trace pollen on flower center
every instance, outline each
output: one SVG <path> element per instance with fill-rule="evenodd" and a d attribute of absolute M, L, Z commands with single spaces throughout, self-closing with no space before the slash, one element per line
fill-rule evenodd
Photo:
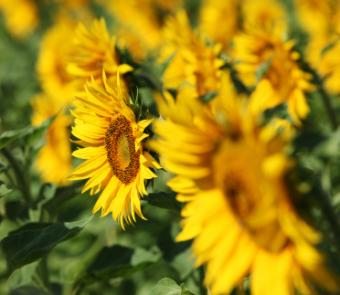
<path fill-rule="evenodd" d="M 140 166 L 139 160 L 140 152 L 135 150 L 135 138 L 134 138 L 130 122 L 122 115 L 120 115 L 112 122 L 107 130 L 105 137 L 105 145 L 107 152 L 107 158 L 110 165 L 115 176 L 122 182 L 126 184 L 130 183 L 136 176 L 139 170 Z"/>

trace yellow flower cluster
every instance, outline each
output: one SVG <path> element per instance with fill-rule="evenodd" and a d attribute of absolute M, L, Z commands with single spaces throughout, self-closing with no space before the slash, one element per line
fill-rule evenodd
<path fill-rule="evenodd" d="M 190 18 L 183 1 L 137 0 L 101 1 L 113 19 L 114 25 L 108 29 L 104 20 L 92 20 L 90 12 L 85 9 L 87 1 L 73 1 L 64 5 L 53 27 L 48 30 L 42 40 L 37 66 L 42 92 L 33 102 L 33 123 L 38 124 L 50 116 L 57 115 L 48 132 L 45 145 L 38 156 L 37 165 L 45 181 L 64 185 L 66 180 L 86 180 L 82 192 L 99 195 L 92 212 L 101 211 L 102 217 L 110 214 L 123 227 L 136 221 L 136 217 L 145 218 L 142 212 L 141 198 L 148 193 L 148 181 L 157 177 L 157 169 L 161 168 L 151 153 L 157 153 L 162 167 L 174 177 L 167 184 L 177 195 L 178 201 L 184 203 L 182 214 L 182 229 L 177 237 L 178 241 L 193 240 L 192 246 L 197 266 L 206 265 L 205 283 L 212 295 L 227 294 L 249 278 L 251 293 L 257 295 L 293 295 L 297 290 L 302 294 L 316 294 L 319 287 L 334 292 L 339 291 L 339 284 L 327 268 L 324 255 L 317 247 L 322 238 L 318 231 L 304 220 L 295 206 L 296 196 L 290 188 L 285 176 L 295 167 L 295 160 L 289 153 L 297 129 L 302 127 L 310 111 L 307 93 L 314 90 L 312 76 L 302 65 L 304 61 L 296 48 L 297 41 L 290 38 L 286 9 L 280 0 L 204 0 L 195 16 Z M 309 0 L 295 0 L 302 26 L 310 36 L 307 51 L 308 58 L 324 78 L 330 91 L 339 92 L 340 66 L 339 57 L 340 9 L 336 0 L 321 2 Z M 139 115 L 135 101 L 136 81 L 144 63 L 150 62 L 161 72 L 161 77 L 151 77 L 161 85 L 153 98 L 158 109 L 154 119 L 145 114 Z M 83 161 L 71 172 L 71 150 L 68 135 L 71 118 L 63 110 L 71 105 L 73 122 L 72 133 L 74 142 L 79 148 L 73 152 L 73 156 Z M 266 117 L 266 112 L 278 106 L 287 107 L 286 119 Z M 69 11 L 77 11 L 81 25 L 70 19 Z M 144 142 L 152 126 L 155 136 L 149 143 Z M 124 49 L 131 53 L 127 58 Z"/>

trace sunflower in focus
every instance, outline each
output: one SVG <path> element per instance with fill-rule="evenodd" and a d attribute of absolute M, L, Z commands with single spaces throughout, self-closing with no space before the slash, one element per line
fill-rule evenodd
<path fill-rule="evenodd" d="M 226 85 L 229 79 L 225 79 L 222 87 L 214 102 L 214 107 L 201 103 L 196 99 L 190 97 L 172 97 L 167 95 L 160 108 L 161 112 L 165 111 L 163 120 L 158 120 L 154 126 L 159 139 L 151 143 L 152 147 L 159 152 L 162 165 L 176 176 L 168 184 L 178 195 L 178 199 L 186 204 L 182 211 L 183 221 L 183 228 L 176 240 L 181 241 L 193 239 L 193 251 L 196 257 L 196 266 L 206 265 L 205 282 L 212 294 L 228 294 L 246 278 L 250 275 L 250 286 L 252 294 L 259 295 L 273 294 L 292 295 L 297 289 L 305 295 L 315 292 L 310 281 L 332 291 L 339 290 L 336 281 L 326 269 L 323 256 L 314 246 L 320 239 L 319 234 L 302 220 L 297 214 L 292 204 L 284 179 L 284 175 L 292 164 L 285 151 L 292 134 L 291 126 L 285 121 L 278 119 L 270 122 L 263 126 L 259 123 L 261 115 L 273 93 L 270 83 L 265 80 L 249 99 L 230 95 L 231 87 Z"/>
<path fill-rule="evenodd" d="M 260 29 L 255 29 L 242 33 L 235 37 L 233 55 L 235 59 L 235 67 L 242 81 L 249 87 L 253 87 L 263 79 L 268 80 L 274 92 L 273 96 L 269 102 L 270 107 L 283 103 L 287 103 L 288 108 L 288 112 L 295 123 L 299 125 L 302 120 L 309 114 L 309 108 L 305 94 L 305 92 L 312 90 L 312 86 L 309 81 L 312 77 L 298 66 L 298 60 L 300 56 L 293 48 L 295 44 L 293 40 L 287 41 L 283 41 L 279 30 L 270 34 Z"/>
<path fill-rule="evenodd" d="M 90 194 L 95 194 L 101 191 L 100 195 L 93 209 L 94 213 L 100 210 L 103 217 L 112 212 L 113 218 L 118 221 L 122 228 L 136 220 L 136 215 L 144 219 L 141 209 L 140 197 L 147 194 L 145 181 L 157 177 L 151 169 L 160 167 L 150 154 L 144 148 L 143 140 L 149 136 L 143 131 L 152 121 L 146 120 L 137 121 L 134 114 L 128 105 L 128 100 L 121 88 L 120 79 L 112 80 L 103 75 L 103 82 L 93 80 L 87 84 L 84 92 L 75 98 L 75 109 L 73 113 L 76 122 L 71 132 L 79 141 L 80 149 L 76 150 L 72 155 L 85 161 L 73 171 L 70 180 L 77 180 L 88 179 L 82 192 L 90 191 Z"/>
<path fill-rule="evenodd" d="M 39 125 L 44 121 L 53 116 L 56 116 L 52 124 L 48 128 L 45 140 L 46 142 L 37 155 L 36 166 L 44 181 L 53 183 L 59 185 L 67 184 L 67 178 L 71 170 L 71 149 L 69 139 L 69 133 L 68 128 L 70 124 L 70 120 L 69 116 L 65 115 L 60 105 L 60 102 L 45 94 L 42 94 L 35 97 L 32 102 L 33 113 L 32 120 L 32 125 Z"/>
<path fill-rule="evenodd" d="M 37 26 L 39 21 L 38 10 L 35 1 L 29 0 L 0 0 L 0 12 L 2 12 L 4 16 L 6 26 L 12 35 L 20 39 L 25 38 L 34 31 Z"/>
<path fill-rule="evenodd" d="M 213 45 L 206 44 L 202 38 L 191 29 L 188 18 L 185 12 L 181 10 L 173 17 L 169 18 L 165 26 L 163 34 L 164 43 L 161 52 L 161 62 L 170 60 L 169 64 L 163 74 L 164 87 L 167 89 L 178 89 L 183 86 L 190 86 L 200 97 L 219 88 L 220 82 L 221 70 L 220 69 L 224 63 L 220 57 L 221 47 L 219 44 Z"/>

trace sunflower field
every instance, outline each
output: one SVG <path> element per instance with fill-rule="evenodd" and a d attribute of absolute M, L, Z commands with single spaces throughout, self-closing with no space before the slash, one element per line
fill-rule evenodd
<path fill-rule="evenodd" d="M 265 295 L 340 295 L 340 0 L 0 0 L 0 294 L 19 295 Z"/>

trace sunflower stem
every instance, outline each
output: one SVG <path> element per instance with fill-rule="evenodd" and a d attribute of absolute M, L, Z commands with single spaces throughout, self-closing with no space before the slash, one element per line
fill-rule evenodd
<path fill-rule="evenodd" d="M 11 166 L 13 170 L 16 177 L 17 185 L 21 191 L 24 199 L 26 200 L 28 204 L 30 204 L 32 199 L 31 197 L 31 193 L 29 183 L 19 163 L 12 154 L 7 148 L 2 148 L 1 151 L 3 155 Z"/>
<path fill-rule="evenodd" d="M 329 119 L 332 126 L 332 129 L 335 130 L 337 129 L 338 125 L 336 114 L 332 105 L 331 99 L 327 92 L 325 90 L 322 81 L 319 85 L 318 83 L 318 90 L 320 94 L 325 108 L 328 114 Z"/>
<path fill-rule="evenodd" d="M 303 66 L 307 72 L 308 72 L 312 75 L 314 82 L 317 86 L 317 89 L 321 97 L 322 101 L 327 113 L 333 130 L 337 130 L 338 124 L 336 114 L 333 107 L 331 98 L 325 89 L 324 84 L 324 79 L 321 78 L 317 71 L 304 61 L 301 61 Z"/>

